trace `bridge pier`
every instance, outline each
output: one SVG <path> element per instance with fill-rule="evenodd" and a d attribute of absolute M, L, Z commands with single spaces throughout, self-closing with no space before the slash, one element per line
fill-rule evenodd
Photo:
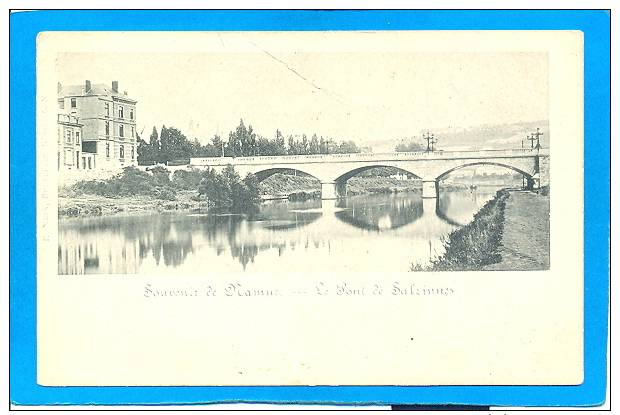
<path fill-rule="evenodd" d="M 337 197 L 337 186 L 336 182 L 321 182 L 321 199 L 324 200 L 329 200 L 336 199 Z"/>
<path fill-rule="evenodd" d="M 434 179 L 423 179 L 422 184 L 422 198 L 437 198 L 438 196 L 438 190 L 439 184 L 438 180 Z"/>

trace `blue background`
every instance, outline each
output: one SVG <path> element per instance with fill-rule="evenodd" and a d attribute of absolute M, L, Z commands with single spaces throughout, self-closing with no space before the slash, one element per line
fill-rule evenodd
<path fill-rule="evenodd" d="M 10 18 L 10 350 L 10 399 L 15 404 L 179 404 L 217 402 L 246 402 L 372 404 L 448 404 L 531 406 L 575 406 L 601 404 L 605 398 L 609 284 L 610 152 L 610 14 L 603 11 L 271 11 L 43 11 L 13 13 Z M 44 387 L 36 385 L 36 306 L 35 141 L 35 47 L 37 34 L 42 31 L 176 30 L 181 31 L 230 30 L 494 30 L 580 30 L 584 32 L 585 46 L 585 382 L 578 386 L 455 386 L 411 387 L 380 386 L 326 387 Z"/>

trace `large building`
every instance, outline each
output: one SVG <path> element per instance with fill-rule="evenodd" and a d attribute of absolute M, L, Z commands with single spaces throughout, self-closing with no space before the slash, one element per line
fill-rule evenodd
<path fill-rule="evenodd" d="M 100 170 L 115 171 L 127 166 L 137 166 L 136 131 L 136 100 L 129 98 L 126 91 L 120 93 L 117 81 L 113 81 L 111 87 L 104 84 L 93 84 L 87 79 L 83 85 L 73 86 L 58 85 L 58 127 L 59 131 L 58 168 L 66 170 Z"/>

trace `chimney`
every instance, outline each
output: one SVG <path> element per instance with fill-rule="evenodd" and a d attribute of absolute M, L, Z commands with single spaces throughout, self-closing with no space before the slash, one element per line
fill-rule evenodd
<path fill-rule="evenodd" d="M 87 93 L 91 91 L 91 82 L 88 80 L 86 80 L 85 83 L 85 93 Z"/>
<path fill-rule="evenodd" d="M 118 92 L 118 81 L 112 81 L 112 91 L 116 93 Z"/>

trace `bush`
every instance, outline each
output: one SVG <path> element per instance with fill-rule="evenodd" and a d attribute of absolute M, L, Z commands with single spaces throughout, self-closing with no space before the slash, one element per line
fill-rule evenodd
<path fill-rule="evenodd" d="M 176 200 L 176 193 L 173 189 L 164 187 L 157 187 L 155 188 L 154 188 L 151 195 L 156 198 L 159 199 L 163 200 L 172 201 Z"/>
<path fill-rule="evenodd" d="M 108 179 L 100 180 L 81 181 L 72 186 L 72 191 L 78 194 L 93 194 L 111 198 L 123 196 L 132 196 L 139 195 L 150 196 L 166 200 L 176 200 L 176 191 L 171 186 L 168 176 L 167 170 L 160 168 L 154 168 L 154 173 L 145 172 L 133 167 L 126 167 L 122 173 Z"/>
<path fill-rule="evenodd" d="M 220 175 L 211 169 L 205 172 L 198 188 L 199 195 L 204 197 L 206 203 L 209 209 L 216 211 L 251 213 L 256 211 L 260 202 L 260 191 L 258 181 L 255 176 L 250 174 L 242 181 L 239 175 L 235 172 L 233 167 L 228 165 Z"/>
<path fill-rule="evenodd" d="M 237 212 L 250 213 L 256 211 L 260 202 L 260 192 L 258 180 L 252 175 L 248 175 L 243 181 L 230 165 L 220 175 L 213 170 L 208 170 L 204 172 L 193 170 L 186 171 L 180 170 L 175 172 L 170 180 L 168 170 L 161 166 L 156 166 L 146 171 L 133 167 L 126 167 L 122 173 L 108 179 L 83 181 L 77 183 L 67 191 L 77 194 L 93 194 L 112 198 L 117 197 L 142 195 L 165 201 L 177 201 L 177 190 L 198 190 L 198 195 L 191 199 L 195 201 L 203 201 L 209 209 L 224 212 Z"/>
<path fill-rule="evenodd" d="M 195 170 L 178 170 L 173 173 L 172 178 L 172 184 L 176 187 L 180 189 L 189 190 L 194 190 L 198 188 L 200 184 L 201 180 L 203 176 L 202 172 Z"/>

